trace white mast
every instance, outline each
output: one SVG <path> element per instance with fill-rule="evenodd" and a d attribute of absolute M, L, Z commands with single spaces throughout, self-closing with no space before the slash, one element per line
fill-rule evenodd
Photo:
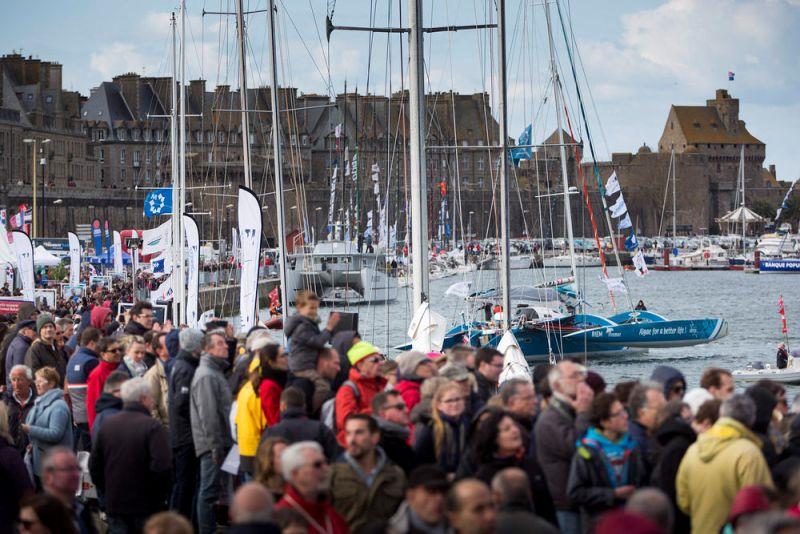
<path fill-rule="evenodd" d="M 178 69 L 176 36 L 177 26 L 174 11 L 171 18 L 172 32 L 172 68 L 171 91 L 170 128 L 170 159 L 173 197 L 172 216 L 172 250 L 177 252 L 180 242 L 180 228 L 179 224 L 180 214 L 176 213 L 175 206 L 180 194 L 179 181 L 179 166 L 177 146 L 177 114 L 178 110 L 177 83 L 177 73 Z M 175 325 L 179 326 L 180 302 L 177 292 L 173 297 L 172 308 Z M 173 253 L 173 269 L 177 267 L 174 264 L 178 254 Z"/>
<path fill-rule="evenodd" d="M 677 214 L 676 191 L 676 179 L 677 181 L 676 173 L 675 152 L 673 147 L 671 154 L 672 179 L 673 195 L 673 218 L 673 241 L 674 247 L 677 247 L 677 239 L 676 220 Z"/>
<path fill-rule="evenodd" d="M 241 121 L 242 125 L 243 147 L 244 185 L 252 190 L 251 158 L 250 139 L 249 119 L 247 107 L 246 56 L 246 50 L 245 31 L 243 11 L 243 0 L 237 0 L 236 13 L 238 34 L 239 58 L 240 92 Z"/>
<path fill-rule="evenodd" d="M 429 296 L 428 263 L 427 194 L 428 187 L 426 174 L 425 129 L 424 119 L 425 113 L 423 36 L 422 19 L 422 0 L 408 0 L 410 29 L 409 38 L 410 65 L 409 102 L 410 130 L 410 172 L 412 229 L 411 229 L 413 289 L 413 306 L 416 311 Z"/>
<path fill-rule="evenodd" d="M 746 217 L 745 186 L 744 161 L 744 145 L 742 145 L 741 149 L 739 170 L 741 193 L 741 208 L 742 230 L 742 248 L 745 264 L 746 266 Z"/>
<path fill-rule="evenodd" d="M 511 312 L 510 285 L 510 268 L 509 213 L 507 141 L 508 137 L 507 120 L 507 101 L 506 45 L 505 28 L 505 0 L 497 0 L 498 22 L 497 20 L 498 38 L 499 68 L 499 102 L 500 112 L 499 117 L 500 153 L 500 223 L 501 227 L 500 238 L 501 251 L 500 278 L 502 292 L 503 320 L 504 328 L 509 328 Z M 563 140 L 562 141 L 562 165 L 564 172 L 564 180 L 566 184 L 566 166 L 563 160 L 564 153 Z M 570 239 L 572 241 L 571 219 L 569 223 Z M 573 276 L 575 271 L 574 258 L 574 253 L 572 258 Z M 559 116 L 559 132 L 561 135 L 560 114 Z M 565 195 L 568 210 L 568 195 Z M 571 251 L 573 246 L 570 242 Z"/>
<path fill-rule="evenodd" d="M 181 72 L 179 112 L 179 132 L 180 140 L 179 151 L 180 173 L 179 180 L 178 211 L 174 210 L 175 198 L 173 198 L 173 218 L 177 219 L 178 232 L 176 244 L 179 250 L 177 270 L 178 274 L 177 287 L 174 298 L 178 301 L 179 309 L 175 324 L 180 325 L 185 315 L 185 257 L 184 236 L 182 216 L 185 211 L 186 177 L 186 69 L 185 59 L 186 39 L 186 11 L 185 0 L 181 0 L 180 6 L 181 26 L 180 67 Z"/>

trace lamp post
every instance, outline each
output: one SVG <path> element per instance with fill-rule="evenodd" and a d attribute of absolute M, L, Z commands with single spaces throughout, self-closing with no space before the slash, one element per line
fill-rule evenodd
<path fill-rule="evenodd" d="M 323 208 L 319 206 L 315 208 L 315 225 L 316 231 L 320 231 L 321 229 L 319 225 L 319 213 L 322 209 Z"/>
<path fill-rule="evenodd" d="M 33 138 L 27 138 L 23 140 L 23 143 L 33 143 L 32 160 L 32 198 L 33 202 L 32 211 L 32 226 L 31 237 L 36 239 L 37 235 L 37 176 L 36 167 L 37 145 L 37 139 Z M 41 141 L 42 145 L 52 141 L 48 138 Z M 23 225 L 24 223 L 24 213 L 23 215 Z M 43 190 L 44 188 L 44 181 L 43 183 Z"/>
<path fill-rule="evenodd" d="M 471 221 L 474 213 L 474 211 L 469 211 L 468 224 L 468 234 L 467 236 L 470 242 L 472 239 Z"/>

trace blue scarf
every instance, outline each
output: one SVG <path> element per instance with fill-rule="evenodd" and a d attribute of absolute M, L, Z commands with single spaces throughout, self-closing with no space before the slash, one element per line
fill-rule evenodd
<path fill-rule="evenodd" d="M 629 484 L 631 457 L 636 448 L 636 444 L 626 432 L 618 441 L 613 442 L 606 437 L 595 427 L 591 427 L 583 438 L 577 442 L 577 447 L 583 446 L 596 452 L 604 464 L 612 489 Z"/>

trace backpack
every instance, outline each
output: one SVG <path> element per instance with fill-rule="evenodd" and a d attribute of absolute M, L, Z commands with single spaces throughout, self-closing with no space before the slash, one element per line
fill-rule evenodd
<path fill-rule="evenodd" d="M 320 419 L 331 431 L 336 432 L 336 424 L 335 405 L 336 397 L 334 396 L 323 403 L 320 412 Z M 347 379 L 342 385 L 342 387 L 348 387 L 353 390 L 357 403 L 360 402 L 361 395 L 359 389 L 355 383 Z"/>

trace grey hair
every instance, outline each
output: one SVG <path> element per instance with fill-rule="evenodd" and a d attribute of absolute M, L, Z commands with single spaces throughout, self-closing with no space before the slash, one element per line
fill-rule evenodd
<path fill-rule="evenodd" d="M 284 480 L 291 483 L 293 479 L 292 472 L 306 465 L 305 451 L 310 450 L 316 451 L 324 456 L 324 452 L 322 447 L 319 443 L 312 441 L 300 441 L 289 446 L 281 453 L 281 469 Z"/>
<path fill-rule="evenodd" d="M 729 417 L 743 424 L 749 428 L 755 423 L 756 413 L 756 407 L 754 401 L 748 396 L 744 394 L 736 394 L 723 401 L 720 410 L 720 417 Z"/>
<path fill-rule="evenodd" d="M 56 326 L 63 329 L 64 327 L 69 326 L 74 326 L 74 322 L 70 319 L 65 317 L 64 317 L 57 319 L 55 322 Z"/>
<path fill-rule="evenodd" d="M 124 353 L 126 353 L 134 343 L 138 343 L 146 345 L 144 338 L 142 336 L 136 335 L 130 334 L 132 335 L 127 335 L 123 337 L 120 341 Z"/>
<path fill-rule="evenodd" d="M 148 397 L 153 398 L 153 390 L 151 384 L 143 377 L 136 377 L 125 381 L 121 386 L 120 394 L 124 404 L 128 403 L 139 402 L 142 397 Z"/>
<path fill-rule="evenodd" d="M 32 380 L 33 378 L 33 374 L 32 370 L 29 366 L 22 364 L 13 365 L 10 371 L 8 376 L 16 370 L 24 370 L 26 376 L 28 380 Z"/>
<path fill-rule="evenodd" d="M 57 455 L 62 454 L 67 454 L 75 458 L 76 458 L 75 452 L 70 448 L 62 446 L 56 446 L 50 448 L 46 450 L 43 457 L 41 466 L 43 472 L 50 470 L 54 468 L 54 459 Z"/>
<path fill-rule="evenodd" d="M 234 524 L 261 524 L 273 521 L 274 500 L 272 494 L 261 484 L 257 482 L 250 482 L 241 486 L 235 493 L 232 501 L 230 505 L 230 516 Z M 255 494 L 259 495 L 260 499 L 255 499 Z"/>
<path fill-rule="evenodd" d="M 558 365 L 554 365 L 548 372 L 547 377 L 548 383 L 550 387 L 551 391 L 555 391 L 555 386 L 558 381 L 562 378 L 562 373 Z"/>
<path fill-rule="evenodd" d="M 655 523 L 662 526 L 666 532 L 672 531 L 674 520 L 674 514 L 672 506 L 666 494 L 662 491 L 654 487 L 645 487 L 635 491 L 628 500 L 625 506 L 626 511 L 651 519 Z"/>
<path fill-rule="evenodd" d="M 503 383 L 500 389 L 500 395 L 504 406 L 507 405 L 511 398 L 518 394 L 519 388 L 525 385 L 531 385 L 531 381 L 521 378 L 513 378 Z"/>
<path fill-rule="evenodd" d="M 629 409 L 633 420 L 637 420 L 639 411 L 645 408 L 648 405 L 647 392 L 653 390 L 663 394 L 663 384 L 653 381 L 645 381 L 635 386 L 631 392 L 628 399 Z"/>

